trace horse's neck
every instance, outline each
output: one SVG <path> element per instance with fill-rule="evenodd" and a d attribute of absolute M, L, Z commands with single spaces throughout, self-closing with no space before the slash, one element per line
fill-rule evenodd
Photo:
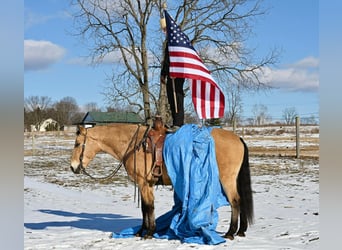
<path fill-rule="evenodd" d="M 134 147 L 135 139 L 138 144 L 142 138 L 142 133 L 146 128 L 142 126 L 139 129 L 139 133 L 137 138 L 135 138 L 135 134 L 138 130 L 138 126 L 134 125 L 115 125 L 111 126 L 107 126 L 107 128 L 103 127 L 101 132 L 101 136 L 102 140 L 100 140 L 102 150 L 107 153 L 119 160 L 122 160 L 125 155 L 129 149 Z"/>

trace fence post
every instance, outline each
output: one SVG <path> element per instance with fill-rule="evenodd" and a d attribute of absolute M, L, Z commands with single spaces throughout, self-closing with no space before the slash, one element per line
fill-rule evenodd
<path fill-rule="evenodd" d="M 296 122 L 296 157 L 297 159 L 300 158 L 300 117 L 298 116 L 297 115 L 295 120 Z"/>
<path fill-rule="evenodd" d="M 32 138 L 32 156 L 36 155 L 35 154 L 35 136 L 34 131 L 31 132 Z"/>
<path fill-rule="evenodd" d="M 235 134 L 236 130 L 236 120 L 234 117 L 233 122 L 233 131 Z"/>

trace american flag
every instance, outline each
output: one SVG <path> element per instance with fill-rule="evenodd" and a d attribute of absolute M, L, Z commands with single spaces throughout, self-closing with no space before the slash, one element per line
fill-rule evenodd
<path fill-rule="evenodd" d="M 164 11 L 166 22 L 168 46 L 170 62 L 170 68 L 169 70 L 171 78 L 187 78 L 191 80 L 191 85 L 192 98 L 195 109 L 200 119 L 220 118 L 224 116 L 224 112 L 225 100 L 222 92 L 211 75 L 209 71 L 205 66 L 194 48 L 191 44 L 189 38 L 182 32 L 180 28 L 166 11 Z"/>

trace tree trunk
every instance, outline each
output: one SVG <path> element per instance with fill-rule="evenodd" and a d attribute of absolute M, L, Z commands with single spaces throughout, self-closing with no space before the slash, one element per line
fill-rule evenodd
<path fill-rule="evenodd" d="M 145 84 L 141 86 L 142 91 L 143 95 L 144 110 L 145 120 L 146 124 L 151 125 L 152 125 L 151 109 L 150 106 L 149 95 L 148 86 L 148 82 L 145 83 Z"/>
<path fill-rule="evenodd" d="M 160 90 L 158 104 L 159 105 L 158 110 L 159 114 L 162 118 L 163 122 L 166 124 L 170 124 L 172 121 L 169 105 L 167 97 L 166 88 L 166 84 L 160 83 Z"/>

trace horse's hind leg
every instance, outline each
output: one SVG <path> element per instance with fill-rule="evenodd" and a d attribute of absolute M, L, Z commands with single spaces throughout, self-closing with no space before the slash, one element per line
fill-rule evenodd
<path fill-rule="evenodd" d="M 228 231 L 225 235 L 224 237 L 229 239 L 232 240 L 233 240 L 238 227 L 238 223 L 240 212 L 240 197 L 237 192 L 237 188 L 236 185 L 231 185 L 228 189 L 226 193 L 231 206 L 231 217 L 230 226 Z"/>
<path fill-rule="evenodd" d="M 239 229 L 237 233 L 238 236 L 243 237 L 245 236 L 245 232 L 247 231 L 248 225 L 247 218 L 245 214 L 244 213 L 240 213 L 240 225 Z"/>

